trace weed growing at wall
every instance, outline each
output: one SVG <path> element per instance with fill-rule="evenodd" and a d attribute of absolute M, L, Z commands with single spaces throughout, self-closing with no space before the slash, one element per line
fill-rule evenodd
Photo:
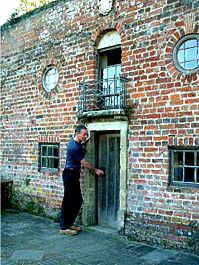
<path fill-rule="evenodd" d="M 41 189 L 35 189 L 35 187 L 34 186 L 29 184 L 29 180 L 24 183 L 26 184 L 21 186 L 13 185 L 11 204 L 12 208 L 17 209 L 15 210 L 25 211 L 31 214 L 37 215 L 40 216 L 47 216 L 52 219 L 56 222 L 59 222 L 59 213 L 53 209 L 48 209 L 50 206 L 50 202 L 48 198 L 49 198 L 49 193 L 47 193 Z"/>
<path fill-rule="evenodd" d="M 26 211 L 27 212 L 36 215 L 42 216 L 46 216 L 44 206 L 42 206 L 42 203 L 40 198 L 33 195 L 32 192 L 33 187 L 19 187 L 15 185 L 13 188 L 11 203 L 12 207 L 18 210 Z"/>

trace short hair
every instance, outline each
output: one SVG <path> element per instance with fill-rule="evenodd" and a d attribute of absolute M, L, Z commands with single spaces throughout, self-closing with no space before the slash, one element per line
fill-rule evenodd
<path fill-rule="evenodd" d="M 79 126 L 78 124 L 75 130 L 75 133 L 80 133 L 82 129 L 86 129 L 87 131 L 87 127 L 83 124 L 79 124 Z"/>

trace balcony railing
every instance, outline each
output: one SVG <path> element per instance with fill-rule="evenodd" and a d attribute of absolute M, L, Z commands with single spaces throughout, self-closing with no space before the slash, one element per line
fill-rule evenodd
<path fill-rule="evenodd" d="M 126 108 L 126 89 L 127 79 L 123 77 L 120 76 L 115 78 L 103 79 L 95 81 L 87 81 L 79 84 L 79 95 L 78 108 L 78 112 L 81 113 L 92 111 L 106 110 L 117 109 L 122 110 Z"/>

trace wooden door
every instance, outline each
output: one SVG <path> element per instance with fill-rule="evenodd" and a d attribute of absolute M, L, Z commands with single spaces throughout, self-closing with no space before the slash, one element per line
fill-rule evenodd
<path fill-rule="evenodd" d="M 98 196 L 97 200 L 98 218 L 98 224 L 103 226 L 116 227 L 117 225 L 117 218 L 119 207 L 120 182 L 120 135 L 115 133 L 109 133 L 105 134 L 98 134 L 98 142 L 99 146 L 98 153 L 98 162 L 99 168 L 104 169 L 105 173 L 105 177 L 97 177 L 97 184 Z"/>

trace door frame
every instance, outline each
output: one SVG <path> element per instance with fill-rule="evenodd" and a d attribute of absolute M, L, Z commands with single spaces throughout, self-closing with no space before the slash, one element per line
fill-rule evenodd
<path fill-rule="evenodd" d="M 89 155 L 91 162 L 95 162 L 95 141 L 96 140 L 92 139 L 96 132 L 101 132 L 116 131 L 120 133 L 120 194 L 119 196 L 120 200 L 118 214 L 117 231 L 121 233 L 124 229 L 125 219 L 127 204 L 127 151 L 128 129 L 128 121 L 108 121 L 106 122 L 95 122 L 86 124 L 91 136 L 91 142 L 90 147 L 92 151 L 92 156 Z M 85 209 L 83 215 L 86 221 L 86 225 L 94 225 L 96 221 L 96 216 L 88 217 L 87 209 L 89 208 L 89 212 L 94 212 L 91 214 L 96 215 L 96 201 L 91 203 L 93 210 L 85 204 Z M 93 200 L 96 200 L 96 195 L 95 184 L 93 184 L 92 191 L 93 195 Z M 91 179 L 88 178 L 93 178 L 93 176 L 86 176 L 87 180 L 83 183 L 91 183 Z M 86 190 L 90 187 L 85 187 Z M 83 222 L 84 224 L 84 219 Z"/>

